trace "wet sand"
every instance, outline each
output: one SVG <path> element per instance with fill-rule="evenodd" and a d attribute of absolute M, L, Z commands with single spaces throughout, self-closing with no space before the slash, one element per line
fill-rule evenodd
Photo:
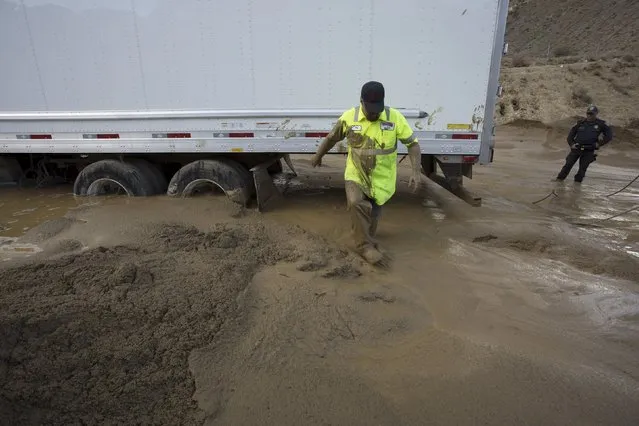
<path fill-rule="evenodd" d="M 402 181 L 399 193 L 383 211 L 379 239 L 394 258 L 391 270 L 381 271 L 367 265 L 349 252 L 349 221 L 344 208 L 341 157 L 334 157 L 320 170 L 311 170 L 305 157 L 295 159 L 306 185 L 293 189 L 279 207 L 266 215 L 241 210 L 218 197 L 183 200 L 165 198 L 100 200 L 94 207 L 54 191 L 0 190 L 0 223 L 12 225 L 0 230 L 4 239 L 0 252 L 0 372 L 5 379 L 0 392 L 0 416 L 5 424 L 131 423 L 237 425 L 317 425 L 530 424 L 631 425 L 639 419 L 639 212 L 603 222 L 605 218 L 637 205 L 639 186 L 612 198 L 603 197 L 626 184 L 639 171 L 628 167 L 635 154 L 622 149 L 602 153 L 582 185 L 551 183 L 566 153 L 559 137 L 544 129 L 501 128 L 494 165 L 478 168 L 468 186 L 484 198 L 484 207 L 472 209 L 429 182 L 419 195 L 410 194 Z M 554 190 L 557 195 L 537 204 L 531 204 Z"/>

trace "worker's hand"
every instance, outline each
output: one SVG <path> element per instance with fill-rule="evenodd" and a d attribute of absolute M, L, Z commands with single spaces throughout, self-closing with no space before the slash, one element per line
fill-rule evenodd
<path fill-rule="evenodd" d="M 599 142 L 597 142 L 595 146 L 595 150 L 596 149 L 598 150 L 600 147 L 601 146 Z"/>
<path fill-rule="evenodd" d="M 322 165 L 322 156 L 321 156 L 316 153 L 313 157 L 311 161 L 311 164 L 314 168 Z"/>
<path fill-rule="evenodd" d="M 577 149 L 578 145 L 579 144 L 574 143 L 570 145 L 570 148 L 574 150 L 575 149 Z"/>
<path fill-rule="evenodd" d="M 416 192 L 420 189 L 421 185 L 421 174 L 418 170 L 418 172 L 413 172 L 413 173 L 409 179 L 409 188 L 414 192 Z"/>

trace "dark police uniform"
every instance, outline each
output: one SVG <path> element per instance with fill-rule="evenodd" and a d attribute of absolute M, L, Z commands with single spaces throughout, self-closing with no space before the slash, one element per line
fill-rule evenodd
<path fill-rule="evenodd" d="M 585 176 L 586 171 L 588 167 L 596 158 L 595 150 L 608 143 L 612 140 L 612 131 L 605 121 L 597 118 L 593 120 L 581 119 L 571 129 L 567 139 L 571 151 L 566 158 L 566 162 L 556 178 L 559 180 L 563 180 L 567 177 L 575 163 L 579 160 L 579 169 L 574 178 L 576 182 L 581 182 Z M 599 138 L 603 133 L 603 139 L 600 143 Z"/>

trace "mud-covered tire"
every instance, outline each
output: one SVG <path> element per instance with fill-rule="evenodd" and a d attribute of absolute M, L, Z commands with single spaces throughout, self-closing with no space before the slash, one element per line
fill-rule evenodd
<path fill-rule="evenodd" d="M 146 160 L 137 158 L 126 161 L 134 165 L 143 172 L 152 183 L 154 188 L 154 195 L 159 194 L 165 194 L 167 190 L 168 185 L 168 181 L 160 169 L 155 165 Z"/>
<path fill-rule="evenodd" d="M 193 195 L 196 188 L 202 184 L 213 184 L 220 188 L 232 201 L 242 205 L 246 205 L 250 199 L 253 192 L 251 175 L 243 166 L 231 160 L 223 159 L 210 159 L 208 160 L 198 160 L 184 166 L 174 175 L 169 184 L 167 194 L 170 196 L 182 196 L 184 197 Z"/>
<path fill-rule="evenodd" d="M 106 185 L 117 185 L 129 196 L 149 196 L 155 194 L 155 186 L 153 182 L 146 173 L 134 164 L 113 160 L 101 160 L 84 167 L 77 177 L 74 184 L 74 194 L 78 196 L 94 196 L 106 193 Z"/>

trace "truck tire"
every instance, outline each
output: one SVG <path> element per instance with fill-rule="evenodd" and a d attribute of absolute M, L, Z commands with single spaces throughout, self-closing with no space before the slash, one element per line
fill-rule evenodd
<path fill-rule="evenodd" d="M 174 175 L 169 184 L 167 194 L 170 196 L 180 196 L 185 197 L 194 195 L 195 192 L 203 186 L 207 186 L 213 185 L 222 190 L 232 201 L 242 205 L 246 205 L 253 194 L 252 179 L 250 173 L 241 165 L 231 160 L 223 159 L 211 159 L 209 160 L 198 160 L 190 163 L 184 166 Z"/>
<path fill-rule="evenodd" d="M 22 178 L 23 172 L 20 164 L 17 159 L 9 157 L 0 157 L 0 185 L 5 184 L 19 184 Z"/>
<path fill-rule="evenodd" d="M 145 159 L 136 159 L 128 159 L 127 162 L 133 164 L 143 172 L 152 183 L 154 187 L 154 195 L 161 194 L 165 194 L 168 186 L 168 182 L 166 178 L 162 172 L 159 167 Z"/>
<path fill-rule="evenodd" d="M 129 196 L 149 196 L 155 194 L 155 185 L 146 172 L 142 170 L 134 164 L 113 160 L 101 160 L 84 167 L 76 179 L 74 185 L 74 194 L 78 196 L 91 196 L 104 195 L 112 193 L 117 189 Z"/>

